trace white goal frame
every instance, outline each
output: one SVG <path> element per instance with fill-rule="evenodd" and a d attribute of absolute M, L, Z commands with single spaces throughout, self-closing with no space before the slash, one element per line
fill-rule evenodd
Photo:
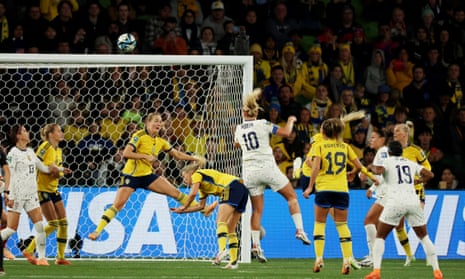
<path fill-rule="evenodd" d="M 106 67 L 119 66 L 152 66 L 156 64 L 173 65 L 237 65 L 243 68 L 243 74 L 242 78 L 243 86 L 243 94 L 238 98 L 243 98 L 244 94 L 252 92 L 253 88 L 253 56 L 204 56 L 200 55 L 196 56 L 184 55 L 138 55 L 128 54 L 110 55 L 48 54 L 0 54 L 0 68 L 6 69 L 26 67 L 57 67 L 61 66 L 76 67 L 83 66 L 87 67 L 96 66 Z M 246 212 L 243 215 L 241 226 L 241 241 L 240 258 L 243 263 L 251 263 L 251 234 L 250 225 L 251 207 L 249 201 Z M 72 237 L 72 232 L 67 234 Z M 242 119 L 242 115 L 237 117 Z"/>

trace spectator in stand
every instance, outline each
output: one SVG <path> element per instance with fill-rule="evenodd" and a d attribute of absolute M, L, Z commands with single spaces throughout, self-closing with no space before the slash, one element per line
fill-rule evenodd
<path fill-rule="evenodd" d="M 239 25 L 244 27 L 247 35 L 249 36 L 249 40 L 251 45 L 256 43 L 260 44 L 263 40 L 264 35 L 263 32 L 264 26 L 263 28 L 262 20 L 257 17 L 257 13 L 255 9 L 251 8 L 249 8 L 246 12 L 244 17 L 241 16 L 238 20 Z M 249 0 L 244 0 L 247 1 L 251 1 Z"/>
<path fill-rule="evenodd" d="M 263 59 L 269 62 L 269 63 L 272 67 L 279 63 L 280 55 L 280 51 L 278 50 L 275 37 L 271 34 L 269 34 L 265 36 L 263 47 Z"/>
<path fill-rule="evenodd" d="M 217 42 L 221 39 L 222 39 L 225 33 L 223 24 L 227 21 L 232 21 L 231 17 L 225 16 L 224 4 L 220 1 L 216 1 L 211 4 L 211 14 L 205 18 L 202 24 L 202 28 L 207 27 L 207 26 L 212 28 L 214 32 L 214 41 Z"/>
<path fill-rule="evenodd" d="M 35 3 L 33 0 L 29 6 L 28 5 L 26 16 L 23 22 L 24 36 L 32 44 L 39 45 L 43 39 L 44 33 L 50 23 L 41 15 L 39 2 Z"/>
<path fill-rule="evenodd" d="M 277 100 L 272 102 L 269 106 L 267 110 L 267 114 L 265 118 L 266 119 L 270 122 L 281 127 L 285 127 L 286 123 L 281 116 L 281 107 L 278 101 Z M 270 145 L 273 146 L 282 141 L 282 137 L 274 134 L 273 133 L 270 137 Z"/>
<path fill-rule="evenodd" d="M 73 6 L 69 0 L 63 0 L 65 1 L 60 1 L 57 7 L 58 9 L 58 15 L 54 19 L 50 21 L 50 25 L 55 29 L 57 38 L 61 41 L 67 41 L 71 44 L 73 41 L 77 32 L 79 25 L 78 21 L 73 17 Z"/>
<path fill-rule="evenodd" d="M 261 86 L 263 88 L 263 92 L 262 94 L 264 103 L 260 104 L 263 106 L 264 104 L 265 106 L 270 104 L 273 100 L 277 100 L 279 95 L 279 88 L 283 85 L 287 84 L 286 79 L 285 81 L 284 68 L 280 65 L 279 64 L 275 66 L 272 66 L 271 70 L 271 74 L 270 78 L 264 81 Z"/>
<path fill-rule="evenodd" d="M 385 65 L 388 65 L 395 56 L 394 53 L 398 46 L 399 48 L 399 43 L 393 40 L 392 37 L 391 30 L 389 24 L 380 23 L 378 27 L 378 34 L 377 38 L 374 39 L 373 45 L 374 49 L 378 49 L 383 50 L 385 58 Z"/>
<path fill-rule="evenodd" d="M 310 47 L 308 51 L 309 55 L 308 56 L 308 60 L 303 63 L 303 67 L 302 71 L 303 71 L 306 83 L 316 88 L 319 84 L 323 83 L 329 74 L 328 65 L 323 61 L 322 56 L 322 50 L 319 44 L 315 44 Z"/>
<path fill-rule="evenodd" d="M 355 74 L 356 74 L 354 62 L 353 58 L 351 53 L 350 44 L 343 43 L 338 45 L 339 52 L 338 57 L 337 63 L 341 66 L 341 69 L 343 73 L 343 81 L 346 86 L 353 87 L 355 86 L 356 77 Z"/>
<path fill-rule="evenodd" d="M 465 8 L 462 3 L 462 6 L 458 5 L 454 9 L 452 21 L 450 24 L 449 28 L 450 32 L 450 39 L 455 42 L 461 46 L 462 50 L 465 48 Z"/>
<path fill-rule="evenodd" d="M 425 70 L 426 78 L 434 89 L 438 91 L 441 81 L 445 80 L 447 75 L 447 68 L 441 63 L 440 59 L 439 50 L 438 46 L 435 44 L 430 46 L 427 53 L 427 59 L 425 62 Z"/>
<path fill-rule="evenodd" d="M 295 30 L 299 28 L 299 26 L 296 20 L 288 15 L 288 11 L 287 4 L 283 2 L 278 2 L 274 4 L 272 10 L 272 14 L 265 23 L 266 30 L 267 34 L 272 34 L 276 41 L 276 46 L 278 49 L 282 49 L 286 42 L 290 41 L 288 34 L 291 30 Z"/>
<path fill-rule="evenodd" d="M 184 139 L 183 144 L 185 149 L 187 153 L 191 154 L 195 154 L 201 156 L 205 156 L 206 152 L 206 142 L 208 138 L 208 134 L 206 132 L 205 121 L 198 119 L 192 119 L 190 122 L 190 126 L 189 133 Z"/>
<path fill-rule="evenodd" d="M 343 9 L 349 7 L 353 10 L 355 10 L 354 9 L 351 3 L 350 4 L 351 0 L 330 0 L 326 5 L 326 20 L 325 22 L 328 27 L 332 30 L 337 30 L 341 19 Z"/>
<path fill-rule="evenodd" d="M 297 135 L 297 139 L 304 145 L 306 143 L 310 143 L 310 139 L 314 136 L 313 135 L 317 133 L 318 129 L 314 129 L 311 120 L 310 122 L 311 116 L 310 118 L 311 114 L 309 109 L 305 107 L 302 107 L 299 115 L 298 120 L 294 127 L 296 131 Z"/>
<path fill-rule="evenodd" d="M 441 82 L 439 90 L 451 93 L 451 102 L 456 105 L 457 109 L 460 109 L 464 103 L 463 99 L 464 85 L 460 78 L 461 73 L 460 65 L 454 62 L 448 65 L 447 70 L 447 75 L 446 79 Z"/>
<path fill-rule="evenodd" d="M 145 27 L 145 32 L 144 45 L 143 50 L 147 53 L 152 53 L 153 49 L 153 44 L 154 40 L 158 38 L 163 32 L 163 26 L 166 19 L 170 16 L 172 12 L 172 8 L 170 4 L 163 1 L 159 5 L 157 9 L 156 15 L 152 16 L 151 18 L 147 20 Z"/>
<path fill-rule="evenodd" d="M 123 148 L 119 147 L 112 155 L 108 160 L 103 161 L 100 165 L 97 178 L 96 185 L 99 186 L 113 186 L 117 185 L 120 179 L 120 172 L 124 166 L 125 161 L 124 161 L 122 153 L 123 153 Z"/>
<path fill-rule="evenodd" d="M 401 46 L 397 49 L 397 53 L 396 58 L 392 60 L 386 70 L 387 83 L 391 88 L 396 89 L 402 92 L 405 87 L 413 81 L 413 68 L 414 64 L 410 61 L 408 52 L 406 48 Z"/>
<path fill-rule="evenodd" d="M 457 112 L 453 124 L 451 128 L 451 142 L 452 152 L 451 150 L 453 165 L 459 170 L 465 169 L 465 107 L 461 107 Z M 462 172 L 458 172 L 457 174 L 460 181 L 465 181 L 465 174 Z"/>
<path fill-rule="evenodd" d="M 308 60 L 308 50 L 304 50 L 302 46 L 303 40 L 303 35 L 301 31 L 299 30 L 291 30 L 288 35 L 294 47 L 295 51 L 295 55 L 297 59 L 303 62 Z"/>
<path fill-rule="evenodd" d="M 355 74 L 355 82 L 358 83 L 362 82 L 364 74 L 365 69 L 371 64 L 371 58 L 373 50 L 371 44 L 367 42 L 364 31 L 360 28 L 356 28 L 353 33 L 353 39 L 350 45 L 350 53 L 352 54 L 353 58 Z"/>
<path fill-rule="evenodd" d="M 265 80 L 269 79 L 271 75 L 271 68 L 269 62 L 265 60 L 263 60 L 263 52 L 261 46 L 257 43 L 250 45 L 250 49 L 249 51 L 252 56 L 253 56 L 254 66 L 254 81 L 253 79 L 254 88 L 258 88 L 263 82 Z"/>
<path fill-rule="evenodd" d="M 390 98 L 391 88 L 387 85 L 381 85 L 378 89 L 378 98 L 373 114 L 372 118 L 372 122 L 375 127 L 379 129 L 383 129 L 388 125 L 394 123 L 394 116 L 395 106 L 390 103 Z"/>
<path fill-rule="evenodd" d="M 27 37 L 26 39 L 23 35 L 23 29 L 24 31 L 22 24 L 16 24 L 13 29 L 13 31 L 9 37 L 1 42 L 0 45 L 0 52 L 13 53 L 25 53 L 28 45 Z"/>
<path fill-rule="evenodd" d="M 109 22 L 105 12 L 104 12 L 103 8 L 97 0 L 92 0 L 87 2 L 87 8 L 85 13 L 83 13 L 80 19 L 80 26 L 84 29 L 85 33 L 85 41 L 86 43 L 85 48 L 87 48 L 89 53 L 96 52 L 95 44 L 97 38 L 106 34 L 108 29 Z"/>
<path fill-rule="evenodd" d="M 119 5 L 123 3 L 127 5 L 129 8 L 129 13 L 128 18 L 132 20 L 136 19 L 136 12 L 130 2 L 123 0 L 110 0 L 110 4 L 107 9 L 108 15 L 110 21 L 118 21 Z"/>
<path fill-rule="evenodd" d="M 352 134 L 352 139 L 349 144 L 357 156 L 360 160 L 363 158 L 364 154 L 364 150 L 365 150 L 367 146 L 366 144 L 367 132 L 361 125 L 357 125 L 354 129 L 353 133 Z"/>
<path fill-rule="evenodd" d="M 327 87 L 329 92 L 329 96 L 332 102 L 334 103 L 338 101 L 340 97 L 343 88 L 348 86 L 345 82 L 344 75 L 342 69 L 342 67 L 338 64 L 336 64 L 332 66 L 332 68 L 330 74 L 327 78 L 324 83 Z"/>
<path fill-rule="evenodd" d="M 439 118 L 437 117 L 436 106 L 431 103 L 427 104 L 422 108 L 420 120 L 414 122 L 416 128 L 415 130 L 419 132 L 428 129 L 430 130 L 432 137 L 432 145 L 447 153 L 450 149 L 451 144 L 450 142 L 450 138 L 444 135 L 448 135 L 448 127 L 442 126 Z"/>
<path fill-rule="evenodd" d="M 192 10 L 188 9 L 184 11 L 184 12 L 180 20 L 180 29 L 181 35 L 186 42 L 188 46 L 189 51 L 193 50 L 200 51 L 201 49 L 201 45 L 199 36 L 200 32 L 199 26 L 195 23 L 196 17 L 196 13 Z"/>
<path fill-rule="evenodd" d="M 116 96 L 106 104 L 104 110 L 105 110 L 104 114 L 107 115 L 102 119 L 101 119 L 99 123 L 101 128 L 100 131 L 101 135 L 106 138 L 111 140 L 115 144 L 117 143 L 126 129 L 127 123 L 122 117 L 121 119 L 121 114 L 122 104 L 118 100 L 118 96 Z"/>
<path fill-rule="evenodd" d="M 79 1 L 77 0 L 66 0 L 62 1 L 46 0 L 41 0 L 40 3 L 40 11 L 43 17 L 50 22 L 56 18 L 60 13 L 60 9 L 61 3 L 66 2 L 70 5 L 71 11 L 72 12 L 77 12 L 79 9 Z"/>
<path fill-rule="evenodd" d="M 223 37 L 219 40 L 217 42 L 217 50 L 221 51 L 222 56 L 223 55 L 233 55 L 235 54 L 235 50 L 236 38 L 238 34 L 237 30 L 233 30 L 235 29 L 235 25 L 233 21 L 232 20 L 228 20 L 223 23 L 224 33 Z"/>
<path fill-rule="evenodd" d="M 291 86 L 287 84 L 286 84 L 279 86 L 279 93 L 278 98 L 281 108 L 281 115 L 283 119 L 287 119 L 290 116 L 300 115 L 299 114 L 301 108 L 301 105 L 295 101 L 295 99 L 293 91 Z"/>
<path fill-rule="evenodd" d="M 354 99 L 355 103 L 359 110 L 364 110 L 367 114 L 371 114 L 373 109 L 373 100 L 370 95 L 369 97 L 366 93 L 366 90 L 364 85 L 358 83 L 355 88 L 354 91 Z"/>
<path fill-rule="evenodd" d="M 119 28 L 119 30 L 120 34 L 127 33 L 137 32 L 140 33 L 137 25 L 138 25 L 136 21 L 130 17 L 130 5 L 128 2 L 122 1 L 124 2 L 120 2 L 117 6 L 117 17 L 116 22 Z"/>
<path fill-rule="evenodd" d="M 396 41 L 401 43 L 401 44 L 407 41 L 408 36 L 407 32 L 407 25 L 405 21 L 405 12 L 402 7 L 398 6 L 393 9 L 392 12 L 391 18 L 389 24 L 390 25 L 392 38 Z"/>
<path fill-rule="evenodd" d="M 441 190 L 449 190 L 464 189 L 463 185 L 460 185 L 459 181 L 457 180 L 455 175 L 452 169 L 452 167 L 446 167 L 442 172 L 441 176 L 441 180 L 439 181 L 438 186 L 437 188 Z"/>
<path fill-rule="evenodd" d="M 172 17 L 167 17 L 163 26 L 163 33 L 154 41 L 153 46 L 154 52 L 158 54 L 177 55 L 188 55 L 188 47 L 186 41 L 180 36 L 176 33 L 177 27 L 177 22 L 176 18 Z"/>
<path fill-rule="evenodd" d="M 324 28 L 321 32 L 317 37 L 317 41 L 319 44 L 321 48 L 322 52 L 322 60 L 328 65 L 334 65 L 336 62 L 338 48 L 337 50 L 337 36 L 335 36 L 332 30 L 328 28 Z"/>
<path fill-rule="evenodd" d="M 303 105 L 311 101 L 315 94 L 315 87 L 306 82 L 304 69 L 302 66 L 302 61 L 296 57 L 296 51 L 292 42 L 287 42 L 282 51 L 282 56 L 281 54 L 280 64 L 284 70 L 284 77 L 287 83 L 291 86 L 294 93 L 294 97 L 296 101 Z"/>
<path fill-rule="evenodd" d="M 216 51 L 217 46 L 217 42 L 214 40 L 215 36 L 214 29 L 208 26 L 202 27 L 202 28 L 200 32 L 200 38 L 201 54 L 204 55 L 214 55 Z"/>
<path fill-rule="evenodd" d="M 450 87 L 449 90 L 444 90 L 446 91 L 440 90 L 438 93 L 437 107 L 438 109 L 438 116 L 441 122 L 441 124 L 439 124 L 445 127 L 449 127 L 452 125 L 453 121 L 453 116 L 456 114 L 457 108 L 451 101 L 451 97 L 453 93 L 452 89 Z"/>
<path fill-rule="evenodd" d="M 373 49 L 371 63 L 365 70 L 364 76 L 365 82 L 364 82 L 367 94 L 373 102 L 377 99 L 378 90 L 379 86 L 383 85 L 387 83 L 386 79 L 385 66 L 385 58 L 383 50 L 379 49 Z"/>
<path fill-rule="evenodd" d="M 187 10 L 191 10 L 194 14 L 194 23 L 199 26 L 202 24 L 204 17 L 202 9 L 202 7 L 199 1 L 195 0 L 170 0 L 169 2 L 172 8 L 171 15 L 179 20 L 182 18 L 184 14 Z"/>
<path fill-rule="evenodd" d="M 337 26 L 335 30 L 335 34 L 337 38 L 338 43 L 349 43 L 353 42 L 354 36 L 355 31 L 362 28 L 360 24 L 356 22 L 355 17 L 355 9 L 351 4 L 347 4 L 342 7 L 341 16 L 338 22 Z"/>
<path fill-rule="evenodd" d="M 340 98 L 338 101 L 341 105 L 343 109 L 343 114 L 346 115 L 352 112 L 358 111 L 358 108 L 356 103 L 355 102 L 354 93 L 353 89 L 349 87 L 346 87 L 342 89 Z"/>
<path fill-rule="evenodd" d="M 305 35 L 314 35 L 318 33 L 322 26 L 322 22 L 325 10 L 325 1 L 319 0 L 313 0 L 309 1 L 295 1 L 293 5 L 295 9 L 295 16 L 298 22 L 300 22 L 300 28 Z"/>
<path fill-rule="evenodd" d="M 420 116 L 421 110 L 426 104 L 431 102 L 437 100 L 436 92 L 434 90 L 426 79 L 426 75 L 423 66 L 419 65 L 415 65 L 413 68 L 413 81 L 403 89 L 403 100 L 405 105 L 409 108 L 410 112 L 409 117 L 412 119 L 416 119 Z"/>
<path fill-rule="evenodd" d="M 437 24 L 437 20 L 435 20 L 435 18 L 433 10 L 426 8 L 422 10 L 422 23 L 421 27 L 423 27 L 426 33 L 427 40 L 431 43 L 429 44 L 436 44 L 440 26 Z"/>
<path fill-rule="evenodd" d="M 328 89 L 326 85 L 320 84 L 317 88 L 315 97 L 312 99 L 311 103 L 307 105 L 309 107 L 310 115 L 310 120 L 312 124 L 315 131 L 319 131 L 320 125 L 325 118 L 332 104 L 332 102 L 328 95 Z"/>
<path fill-rule="evenodd" d="M 412 55 L 412 62 L 417 65 L 424 65 L 427 60 L 427 54 L 431 44 L 431 42 L 427 34 L 427 30 L 422 26 L 415 28 L 415 37 L 410 40 L 407 44 L 407 48 Z"/>
<path fill-rule="evenodd" d="M 456 63 L 459 60 L 463 58 L 463 48 L 458 42 L 451 40 L 450 36 L 450 32 L 448 27 L 443 27 L 439 33 L 439 38 L 438 43 L 440 56 L 442 61 L 443 65 L 447 66 L 452 63 Z"/>
<path fill-rule="evenodd" d="M 431 171 L 436 174 L 436 178 L 435 178 L 430 181 L 428 181 L 427 188 L 437 184 L 439 180 L 439 175 L 441 171 L 444 167 L 444 152 L 433 143 L 433 139 L 432 130 L 426 126 L 420 127 L 416 127 L 415 131 L 416 133 L 416 142 L 422 150 L 426 156 L 431 165 Z"/>

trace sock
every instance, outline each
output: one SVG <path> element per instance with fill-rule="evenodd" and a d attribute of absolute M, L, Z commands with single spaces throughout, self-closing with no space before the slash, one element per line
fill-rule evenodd
<path fill-rule="evenodd" d="M 401 228 L 403 229 L 397 230 L 396 229 L 396 233 L 399 241 L 403 247 L 405 252 L 407 256 L 411 257 L 413 255 L 411 250 L 407 233 L 405 227 Z"/>
<path fill-rule="evenodd" d="M 229 246 L 228 244 L 229 250 L 230 260 L 229 262 L 234 264 L 237 262 L 238 256 L 238 241 L 237 234 L 235 233 L 230 233 L 228 234 L 228 238 Z"/>
<path fill-rule="evenodd" d="M 373 245 L 373 257 L 374 269 L 376 269 L 380 270 L 381 268 L 382 257 L 383 257 L 385 246 L 385 240 L 381 238 L 376 238 Z"/>
<path fill-rule="evenodd" d="M 316 222 L 314 224 L 314 230 L 313 234 L 314 240 L 314 244 L 315 256 L 318 258 L 322 258 L 325 244 L 325 229 L 326 223 L 322 223 Z"/>
<path fill-rule="evenodd" d="M 37 249 L 38 253 L 39 259 L 41 259 L 45 258 L 45 249 L 46 235 L 44 229 L 44 227 L 42 221 L 40 221 L 36 223 L 35 222 L 34 227 L 37 233 L 36 236 Z"/>
<path fill-rule="evenodd" d="M 259 248 L 261 247 L 260 242 L 260 230 L 252 230 L 251 233 L 252 239 L 252 243 L 253 247 Z"/>
<path fill-rule="evenodd" d="M 16 232 L 16 231 L 8 227 L 4 229 L 0 232 L 1 238 L 4 241 L 8 240 L 8 238 Z"/>
<path fill-rule="evenodd" d="M 304 231 L 303 229 L 303 225 L 302 214 L 300 213 L 294 213 L 296 214 L 292 214 L 291 216 L 295 225 L 296 229 L 300 231 Z"/>
<path fill-rule="evenodd" d="M 50 220 L 52 221 L 48 221 L 48 223 L 45 227 L 44 229 L 46 236 L 50 235 L 58 226 L 58 220 Z M 33 254 L 36 248 L 36 241 L 35 237 L 33 237 L 30 243 L 24 250 L 30 254 Z"/>
<path fill-rule="evenodd" d="M 63 259 L 65 258 L 64 254 L 66 247 L 68 236 L 67 232 L 68 226 L 68 222 L 66 218 L 65 218 L 58 220 L 58 224 L 57 239 L 57 258 L 59 259 Z"/>
<path fill-rule="evenodd" d="M 337 231 L 338 231 L 340 244 L 342 253 L 344 259 L 347 259 L 353 257 L 352 244 L 351 233 L 348 226 L 346 222 L 335 222 Z"/>
<path fill-rule="evenodd" d="M 430 239 L 428 235 L 427 235 L 422 239 L 420 240 L 426 255 L 434 271 L 439 269 L 439 265 L 437 256 L 434 245 Z"/>
<path fill-rule="evenodd" d="M 367 242 L 367 244 L 369 252 L 369 258 L 372 259 L 372 253 L 374 240 L 376 239 L 376 232 L 377 234 L 376 226 L 373 224 L 368 224 L 363 227 L 365 227 Z"/>
<path fill-rule="evenodd" d="M 98 225 L 94 232 L 97 232 L 99 234 L 101 233 L 108 223 L 110 223 L 113 218 L 115 217 L 118 212 L 118 210 L 113 206 L 111 206 L 104 212 Z"/>
<path fill-rule="evenodd" d="M 217 226 L 217 239 L 219 251 L 222 251 L 226 249 L 228 232 L 228 228 L 226 223 L 224 222 L 219 222 Z"/>
<path fill-rule="evenodd" d="M 177 198 L 177 201 L 184 205 L 186 204 L 188 197 L 186 194 L 182 193 L 181 192 Z M 190 206 L 194 206 L 198 205 L 198 202 L 194 200 L 194 201 L 191 202 Z M 205 209 L 203 209 L 201 210 L 199 211 L 203 213 Z"/>

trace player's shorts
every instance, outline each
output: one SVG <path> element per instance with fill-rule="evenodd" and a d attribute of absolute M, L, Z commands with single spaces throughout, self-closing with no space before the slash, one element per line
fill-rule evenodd
<path fill-rule="evenodd" d="M 16 212 L 20 214 L 22 211 L 23 208 L 25 212 L 29 212 L 35 209 L 40 207 L 39 201 L 38 197 L 32 197 L 34 198 L 26 199 L 19 199 L 17 200 L 15 199 L 12 207 L 7 210 L 11 211 Z"/>
<path fill-rule="evenodd" d="M 415 186 L 415 189 L 416 193 L 419 198 L 420 202 L 425 203 L 425 191 L 423 186 Z"/>
<path fill-rule="evenodd" d="M 342 210 L 344 210 L 348 208 L 350 199 L 349 197 L 349 193 L 345 192 L 326 191 L 322 191 L 318 192 L 318 190 L 315 194 L 315 204 L 320 207 L 325 208 L 334 208 Z"/>
<path fill-rule="evenodd" d="M 282 189 L 289 183 L 289 179 L 284 175 L 274 161 L 270 162 L 264 162 L 260 165 L 245 166 L 244 177 L 245 185 L 249 191 L 250 196 L 256 196 L 263 195 L 265 190 L 266 186 L 269 186 L 272 190 L 276 192 Z"/>
<path fill-rule="evenodd" d="M 229 184 L 229 187 L 225 188 L 222 195 L 220 200 L 220 204 L 222 203 L 226 203 L 232 206 L 236 209 L 236 211 L 241 213 L 245 211 L 248 199 L 249 192 L 248 191 L 244 184 L 237 180 L 235 180 Z"/>
<path fill-rule="evenodd" d="M 377 197 L 375 203 L 383 207 L 384 207 L 386 203 L 386 199 L 383 197 Z"/>
<path fill-rule="evenodd" d="M 144 176 L 136 176 L 138 177 L 123 174 L 121 177 L 120 185 L 118 186 L 123 187 L 129 187 L 134 189 L 135 190 L 139 188 L 146 189 L 147 189 L 149 185 L 159 177 L 158 175 L 154 174 L 152 174 Z"/>
<path fill-rule="evenodd" d="M 40 191 L 38 193 L 39 201 L 41 205 L 47 202 L 51 202 L 50 201 L 55 204 L 56 203 L 60 201 L 62 201 L 62 199 L 61 195 L 58 191 L 53 193 Z"/>
<path fill-rule="evenodd" d="M 299 188 L 303 190 L 301 191 L 305 191 L 308 187 L 310 181 L 310 177 L 302 174 L 299 179 L 297 183 L 297 188 Z"/>
<path fill-rule="evenodd" d="M 379 220 L 384 223 L 393 226 L 397 226 L 404 215 L 408 222 L 409 226 L 413 227 L 417 227 L 422 226 L 426 224 L 424 216 L 424 212 L 420 205 L 421 204 L 398 204 L 388 203 L 384 208 L 380 216 Z"/>

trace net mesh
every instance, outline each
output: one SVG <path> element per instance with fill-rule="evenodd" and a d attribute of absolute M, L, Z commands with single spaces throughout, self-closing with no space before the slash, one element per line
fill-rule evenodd
<path fill-rule="evenodd" d="M 59 123 L 63 129 L 65 140 L 60 143 L 64 153 L 64 165 L 72 169 L 73 173 L 61 179 L 60 184 L 69 221 L 69 236 L 73 245 L 67 249 L 68 256 L 99 257 L 186 258 L 204 259 L 213 257 L 216 253 L 216 213 L 207 218 L 199 213 L 177 215 L 170 213 L 169 208 L 179 206 L 175 200 L 141 190 L 136 191 L 123 209 L 107 227 L 98 241 L 92 242 L 85 237 L 95 226 L 104 210 L 113 202 L 123 165 L 122 150 L 133 132 L 143 127 L 143 117 L 151 112 L 159 112 L 165 122 L 161 135 L 176 149 L 205 156 L 210 167 L 236 175 L 241 175 L 240 151 L 233 149 L 233 129 L 241 120 L 242 96 L 244 89 L 244 64 L 185 64 L 169 63 L 159 64 L 109 63 L 100 65 L 73 62 L 53 64 L 42 63 L 0 64 L 0 121 L 2 145 L 8 147 L 7 134 L 14 124 L 26 124 L 31 136 L 31 147 L 36 149 L 40 143 L 40 130 L 46 123 Z M 183 187 L 180 172 L 185 162 L 175 160 L 166 155 L 160 155 L 156 171 L 187 193 L 188 189 Z M 25 239 L 34 231 L 23 213 L 17 235 L 9 241 L 8 246 L 16 256 L 22 254 L 15 244 L 20 239 Z M 53 234 L 47 240 L 47 256 L 53 256 L 56 252 L 56 238 Z M 96 134 L 107 140 L 103 143 L 90 145 L 84 143 Z"/>

